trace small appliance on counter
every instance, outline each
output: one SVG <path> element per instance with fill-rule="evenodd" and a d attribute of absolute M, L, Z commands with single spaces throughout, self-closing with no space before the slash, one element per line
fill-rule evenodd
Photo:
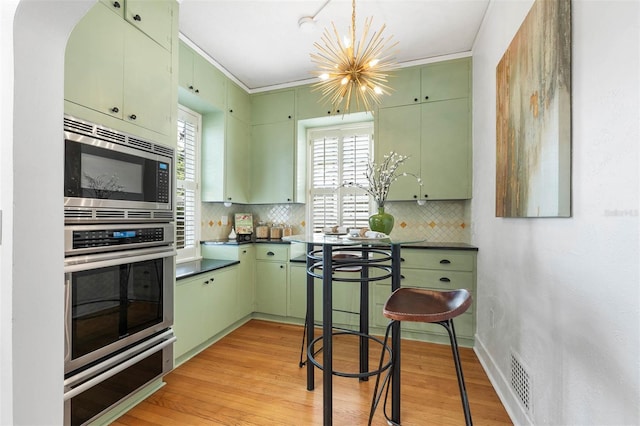
<path fill-rule="evenodd" d="M 239 242 L 246 242 L 252 240 L 253 228 L 253 217 L 251 213 L 236 213 L 234 221 L 235 225 L 236 241 Z"/>

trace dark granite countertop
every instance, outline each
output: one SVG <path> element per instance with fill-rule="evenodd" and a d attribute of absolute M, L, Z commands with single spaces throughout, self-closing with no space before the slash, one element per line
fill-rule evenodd
<path fill-rule="evenodd" d="M 478 251 L 478 248 L 467 243 L 443 242 L 438 243 L 434 242 L 422 242 L 418 243 L 402 244 L 401 247 L 405 248 L 441 250 L 459 250 Z M 290 259 L 290 262 L 295 263 L 306 263 L 306 255 L 302 255 L 297 257 Z"/>
<path fill-rule="evenodd" d="M 401 247 L 406 248 L 426 249 L 455 250 L 461 250 L 478 251 L 478 247 L 466 243 L 446 242 L 432 242 L 422 241 L 424 242 L 406 244 L 402 244 Z"/>
<path fill-rule="evenodd" d="M 235 260 L 202 259 L 201 260 L 182 263 L 176 265 L 176 279 L 181 279 L 191 277 L 203 273 L 212 271 L 234 265 L 239 263 L 239 261 Z"/>
<path fill-rule="evenodd" d="M 250 241 L 244 241 L 240 242 L 236 241 L 201 241 L 201 245 L 235 245 L 235 246 L 247 244 L 252 244 L 254 243 L 259 244 L 263 244 L 267 243 L 272 244 L 290 244 L 290 241 L 279 240 L 259 239 L 254 239 Z"/>

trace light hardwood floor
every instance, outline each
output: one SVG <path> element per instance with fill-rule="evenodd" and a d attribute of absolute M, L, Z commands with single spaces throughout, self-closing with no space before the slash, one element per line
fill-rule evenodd
<path fill-rule="evenodd" d="M 306 391 L 306 369 L 298 367 L 302 327 L 259 320 L 252 320 L 180 366 L 165 377 L 166 385 L 113 423 L 114 426 L 137 425 L 322 425 L 322 373 L 316 370 L 316 390 Z M 418 425 L 464 425 L 464 420 L 450 346 L 403 340 L 402 353 L 402 422 L 403 426 Z M 461 357 L 474 425 L 508 425 L 512 424 L 472 349 L 461 347 Z M 334 377 L 333 417 L 335 425 L 366 425 L 374 381 L 360 382 L 356 379 Z M 357 340 L 352 337 L 339 337 L 334 342 L 334 367 L 347 371 L 357 370 Z M 371 348 L 371 365 L 377 365 L 380 347 L 374 344 Z M 386 425 L 380 405 L 373 420 L 375 425 Z"/>

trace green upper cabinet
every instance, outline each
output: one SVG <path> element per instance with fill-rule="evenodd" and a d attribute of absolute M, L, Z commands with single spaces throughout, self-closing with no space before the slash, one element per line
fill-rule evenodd
<path fill-rule="evenodd" d="M 171 54 L 146 37 L 142 36 L 135 28 L 125 25 L 124 71 L 123 110 L 123 119 L 131 121 L 140 126 L 166 135 L 175 130 L 171 118 L 172 107 L 171 102 L 172 97 L 171 86 L 173 81 L 172 77 Z"/>
<path fill-rule="evenodd" d="M 381 107 L 390 107 L 437 101 L 465 97 L 469 97 L 471 59 L 468 57 L 459 59 L 434 63 L 422 66 L 405 68 L 393 71 L 389 78 L 389 84 L 393 90 L 389 95 L 383 96 Z"/>
<path fill-rule="evenodd" d="M 248 124 L 243 122 L 233 115 L 229 115 L 226 120 L 226 141 L 227 139 L 225 154 L 225 179 L 226 195 L 225 200 L 230 202 L 245 203 L 249 202 L 249 156 L 250 128 Z"/>
<path fill-rule="evenodd" d="M 203 115 L 202 120 L 203 124 L 202 157 L 201 165 L 202 181 L 201 197 L 204 202 L 230 202 L 244 204 L 248 202 L 248 185 L 249 173 L 248 169 L 249 157 L 248 151 L 249 147 L 249 125 L 241 121 L 234 116 L 223 112 L 216 112 Z"/>
<path fill-rule="evenodd" d="M 383 96 L 380 107 L 389 107 L 407 105 L 418 103 L 421 101 L 420 84 L 420 67 L 412 67 L 397 70 L 390 72 L 388 84 L 392 89 L 391 93 Z"/>
<path fill-rule="evenodd" d="M 172 53 L 123 19 L 119 13 L 120 8 L 114 8 L 111 2 L 100 2 L 95 5 L 76 26 L 69 39 L 65 55 L 65 106 L 65 112 L 120 130 L 168 143 L 175 144 L 175 117 L 177 106 L 176 76 L 173 72 L 174 57 Z M 173 27 L 171 18 L 168 23 L 167 33 L 172 34 Z M 175 5 L 169 1 L 161 1 L 163 5 Z M 167 137 L 157 137 L 158 133 Z"/>
<path fill-rule="evenodd" d="M 283 121 L 294 120 L 294 99 L 295 95 L 294 90 L 285 90 L 283 91 L 255 94 L 251 96 L 251 119 L 253 125 L 272 123 Z"/>
<path fill-rule="evenodd" d="M 290 203 L 295 201 L 295 179 L 296 167 L 294 159 L 296 150 L 295 137 L 295 123 L 294 110 L 295 94 L 294 90 L 283 90 L 252 95 L 251 158 L 250 180 L 251 194 L 250 198 L 252 203 L 262 204 L 279 203 Z"/>
<path fill-rule="evenodd" d="M 300 120 L 338 115 L 345 113 L 339 109 L 334 109 L 332 105 L 326 103 L 322 100 L 322 89 L 316 89 L 313 84 L 302 86 L 300 86 L 295 89 L 296 95 L 296 118 Z M 356 108 L 354 100 L 353 109 L 348 113 L 365 112 L 363 106 L 360 108 Z"/>
<path fill-rule="evenodd" d="M 294 184 L 295 172 L 294 155 L 295 151 L 294 136 L 295 132 L 293 120 L 251 126 L 251 169 L 250 173 L 251 193 L 251 202 L 258 204 L 274 204 L 294 202 Z"/>
<path fill-rule="evenodd" d="M 422 102 L 435 102 L 443 100 L 463 98 L 470 97 L 471 58 L 465 58 L 430 64 L 421 69 L 421 92 Z"/>
<path fill-rule="evenodd" d="M 377 115 L 378 128 L 374 151 L 376 163 L 380 164 L 384 156 L 394 151 L 400 154 L 410 156 L 402 166 L 402 172 L 410 173 L 420 176 L 421 164 L 421 127 L 420 123 L 421 113 L 419 105 L 407 105 L 390 108 L 380 108 Z M 405 176 L 398 179 L 390 188 L 387 200 L 410 200 L 417 199 L 420 189 L 417 180 L 410 176 Z"/>
<path fill-rule="evenodd" d="M 460 98 L 421 105 L 421 131 L 422 149 L 421 156 L 422 198 L 434 200 L 455 199 L 466 199 L 471 198 L 472 165 L 471 160 L 470 103 L 468 98 Z"/>
<path fill-rule="evenodd" d="M 234 116 L 238 119 L 248 124 L 250 123 L 251 115 L 251 99 L 249 94 L 239 86 L 231 81 L 227 81 L 227 103 L 226 105 L 228 113 Z"/>
<path fill-rule="evenodd" d="M 173 38 L 171 28 L 172 28 L 173 10 L 172 1 L 164 0 L 156 0 L 152 1 L 146 0 L 126 0 L 125 3 L 124 17 L 129 23 L 144 33 L 168 51 L 172 51 Z"/>
<path fill-rule="evenodd" d="M 179 76 L 178 81 L 180 88 L 179 98 L 182 104 L 202 113 L 217 110 L 224 110 L 226 102 L 226 78 L 223 73 L 216 68 L 204 58 L 189 47 L 184 42 L 180 41 L 179 46 Z"/>
<path fill-rule="evenodd" d="M 105 114 L 109 114 L 121 119 L 123 110 L 124 50 L 125 37 L 124 30 L 126 23 L 102 4 L 96 4 L 75 27 L 68 41 L 65 56 L 65 100 L 85 106 Z"/>
<path fill-rule="evenodd" d="M 421 78 L 421 97 L 412 104 L 398 105 L 379 109 L 377 117 L 377 133 L 375 155 L 378 162 L 391 150 L 410 157 L 404 165 L 402 171 L 421 177 L 422 187 L 410 176 L 400 178 L 392 187 L 387 200 L 426 200 L 467 199 L 471 197 L 471 111 L 470 88 L 470 58 L 465 58 L 410 69 L 401 70 L 415 82 L 416 76 Z"/>

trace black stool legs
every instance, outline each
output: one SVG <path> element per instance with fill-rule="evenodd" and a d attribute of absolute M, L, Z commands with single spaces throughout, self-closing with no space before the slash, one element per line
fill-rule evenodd
<path fill-rule="evenodd" d="M 452 353 L 454 360 L 461 397 L 462 404 L 465 418 L 465 422 L 467 426 L 472 426 L 472 421 L 466 389 L 459 353 L 453 320 L 449 318 L 449 320 L 438 323 L 446 328 L 450 338 Z"/>
<path fill-rule="evenodd" d="M 465 419 L 466 426 L 472 426 L 472 421 L 468 398 L 461 364 L 453 320 L 450 319 L 445 321 L 436 322 L 445 328 L 449 335 L 451 346 L 461 398 Z M 383 407 L 383 412 L 388 424 L 395 426 L 400 426 L 391 420 L 386 411 L 386 404 L 389 391 L 389 384 L 391 380 L 391 376 L 395 366 L 395 354 L 392 353 L 391 365 L 379 389 L 380 378 L 382 371 L 377 375 L 373 395 L 368 424 L 370 426 L 377 407 L 384 391 L 385 395 Z M 387 345 L 389 334 L 395 319 L 389 323 L 386 329 L 383 347 Z M 384 358 L 384 351 L 383 349 L 380 360 L 380 371 L 382 366 Z"/>

